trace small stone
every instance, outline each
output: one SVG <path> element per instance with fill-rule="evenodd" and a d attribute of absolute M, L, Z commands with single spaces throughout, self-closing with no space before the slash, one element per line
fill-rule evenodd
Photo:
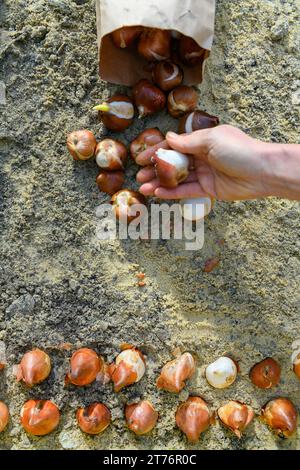
<path fill-rule="evenodd" d="M 79 439 L 74 432 L 75 431 L 71 432 L 63 431 L 59 434 L 59 441 L 61 445 L 64 449 L 77 449 L 80 447 L 80 443 L 81 444 Z"/>
<path fill-rule="evenodd" d="M 35 303 L 34 299 L 30 294 L 26 294 L 21 296 L 17 299 L 6 309 L 6 313 L 9 315 L 17 313 L 26 314 L 32 313 L 34 309 Z"/>
<path fill-rule="evenodd" d="M 282 39 L 288 34 L 289 30 L 289 24 L 287 20 L 285 19 L 278 19 L 275 23 L 271 29 L 271 39 L 274 41 L 278 41 Z"/>
<path fill-rule="evenodd" d="M 180 392 L 179 397 L 179 401 L 182 402 L 186 401 L 188 399 L 189 395 L 189 391 L 185 389 L 184 389 Z"/>

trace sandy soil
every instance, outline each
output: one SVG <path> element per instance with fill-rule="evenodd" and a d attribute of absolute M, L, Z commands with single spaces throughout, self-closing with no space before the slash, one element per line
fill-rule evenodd
<path fill-rule="evenodd" d="M 0 449 L 23 449 L 153 449 L 300 449 L 299 437 L 284 441 L 278 439 L 257 419 L 240 441 L 218 424 L 210 429 L 195 446 L 189 445 L 174 424 L 174 411 L 187 392 L 177 396 L 155 391 L 155 380 L 160 369 L 176 347 L 192 351 L 198 359 L 198 372 L 187 388 L 188 392 L 200 394 L 215 408 L 230 397 L 251 404 L 257 413 L 269 397 L 282 394 L 291 398 L 299 408 L 300 381 L 292 374 L 290 359 L 293 341 L 300 339 L 299 252 L 299 203 L 276 199 L 237 203 L 218 203 L 207 221 L 205 247 L 198 253 L 186 252 L 173 242 L 100 242 L 96 236 L 96 206 L 108 199 L 95 187 L 96 163 L 73 162 L 65 148 L 66 134 L 73 129 L 88 127 L 100 138 L 106 133 L 90 108 L 94 103 L 118 89 L 101 81 L 97 75 L 97 52 L 94 2 L 90 0 L 5 0 L 1 4 L 1 81 L 5 83 L 7 101 L 0 109 L 4 116 L 0 129 L 1 175 L 1 252 L 0 341 L 5 342 L 8 366 L 0 375 L 0 398 L 9 404 L 12 417 L 8 428 L 0 437 Z M 299 1 L 244 0 L 237 1 L 218 0 L 216 20 L 216 34 L 213 51 L 207 64 L 205 81 L 201 87 L 201 104 L 203 108 L 220 116 L 221 121 L 237 125 L 259 139 L 297 143 L 299 135 L 300 77 L 299 70 L 300 40 L 295 27 L 299 24 Z M 64 376 L 71 352 L 61 351 L 57 345 L 69 341 L 74 348 L 85 346 L 94 348 L 110 361 L 114 358 L 121 342 L 135 343 L 147 356 L 147 374 L 141 382 L 119 394 L 113 394 L 110 385 L 103 388 L 96 384 L 83 389 L 63 388 Z M 20 428 L 18 417 L 22 403 L 30 397 L 52 398 L 62 410 L 62 421 L 56 432 L 45 438 L 32 438 Z M 17 384 L 12 374 L 12 367 L 31 346 L 42 347 L 52 356 L 53 368 L 50 379 L 31 391 Z M 123 418 L 123 403 L 140 397 L 150 398 L 160 413 L 159 425 L 149 437 L 137 438 L 126 429 Z M 94 400 L 104 401 L 112 410 L 113 423 L 104 434 L 94 438 L 83 435 L 76 426 L 75 409 Z M 237 382 L 224 392 L 211 389 L 202 376 L 204 366 L 225 352 L 239 360 L 241 370 Z M 265 356 L 272 356 L 280 361 L 283 370 L 280 386 L 271 391 L 258 391 L 248 380 L 249 367 Z M 209 275 L 202 272 L 204 261 L 216 253 L 221 259 L 220 266 Z M 163 131 L 176 126 L 164 114 L 147 121 L 160 127 Z M 142 128 L 145 122 L 138 122 L 120 137 L 127 144 Z M 142 290 L 137 287 L 135 273 L 146 272 L 147 286 Z M 128 169 L 128 185 L 135 187 L 134 177 L 137 169 L 131 162 Z"/>

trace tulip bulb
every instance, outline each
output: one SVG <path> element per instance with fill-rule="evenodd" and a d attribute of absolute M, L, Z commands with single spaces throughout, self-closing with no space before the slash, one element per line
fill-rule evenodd
<path fill-rule="evenodd" d="M 132 123 L 134 118 L 134 107 L 131 100 L 128 96 L 124 95 L 116 95 L 111 97 L 108 101 L 94 107 L 93 109 L 99 111 L 99 116 L 105 126 L 109 129 L 113 131 L 120 132 L 124 130 L 129 127 Z"/>
<path fill-rule="evenodd" d="M 157 62 L 154 66 L 152 73 L 152 77 L 153 81 L 161 90 L 165 91 L 169 91 L 173 89 L 181 84 L 183 79 L 183 72 L 179 66 L 169 61 L 163 61 L 161 62 Z"/>
<path fill-rule="evenodd" d="M 139 117 L 144 117 L 155 113 L 165 108 L 166 102 L 166 98 L 163 92 L 149 81 L 145 79 L 141 79 L 133 88 L 133 101 L 139 112 Z"/>
<path fill-rule="evenodd" d="M 251 407 L 236 401 L 230 401 L 218 409 L 218 415 L 223 424 L 234 432 L 238 438 L 241 438 L 242 433 L 254 418 L 254 412 Z"/>
<path fill-rule="evenodd" d="M 138 47 L 138 53 L 144 58 L 148 61 L 160 61 L 165 60 L 170 58 L 171 50 L 171 36 L 169 31 L 157 29 L 145 29 L 141 36 L 139 40 Z"/>
<path fill-rule="evenodd" d="M 4 402 L 0 401 L 0 433 L 4 430 L 8 423 L 9 419 L 9 412 L 8 408 Z"/>
<path fill-rule="evenodd" d="M 220 357 L 214 362 L 207 366 L 205 373 L 206 374 L 206 378 L 209 384 L 215 388 L 221 389 L 228 387 L 235 381 L 237 374 L 237 367 L 235 363 L 231 358 L 227 357 Z"/>
<path fill-rule="evenodd" d="M 97 176 L 96 181 L 97 184 L 100 190 L 101 191 L 111 195 L 115 194 L 115 193 L 121 189 L 123 185 L 125 180 L 125 176 L 123 171 L 103 171 Z"/>
<path fill-rule="evenodd" d="M 130 152 L 133 159 L 135 161 L 138 155 L 149 148 L 163 141 L 164 141 L 164 135 L 156 128 L 149 128 L 140 133 L 135 140 L 131 143 L 130 148 Z"/>
<path fill-rule="evenodd" d="M 269 357 L 254 365 L 250 371 L 250 378 L 253 384 L 262 389 L 267 389 L 277 385 L 280 380 L 281 368 L 277 361 Z"/>
<path fill-rule="evenodd" d="M 94 156 L 95 149 L 97 144 L 96 138 L 92 132 L 88 130 L 78 130 L 80 131 L 75 131 L 69 134 L 67 140 L 67 147 L 72 157 L 76 160 L 86 160 Z"/>
<path fill-rule="evenodd" d="M 170 115 L 175 118 L 178 118 L 189 112 L 193 111 L 196 109 L 198 102 L 198 94 L 194 88 L 187 86 L 179 86 L 170 92 L 168 96 L 168 110 Z"/>
<path fill-rule="evenodd" d="M 146 205 L 146 201 L 145 197 L 141 194 L 137 192 L 130 190 L 126 189 L 122 189 L 112 196 L 111 203 L 115 214 L 117 219 L 122 219 L 120 220 L 129 222 L 133 220 L 139 216 L 140 212 L 135 210 L 132 206 L 139 205 Z"/>
<path fill-rule="evenodd" d="M 143 435 L 150 432 L 155 426 L 157 422 L 158 418 L 158 414 L 151 403 L 147 400 L 143 400 L 135 404 L 126 405 L 125 410 L 125 416 L 127 424 L 129 428 L 133 432 L 138 435 Z"/>
<path fill-rule="evenodd" d="M 27 386 L 31 387 L 36 384 L 43 382 L 49 375 L 51 370 L 51 363 L 50 358 L 45 352 L 37 348 L 26 353 L 23 357 L 20 363 L 17 368 L 17 381 L 23 381 Z"/>
<path fill-rule="evenodd" d="M 144 357 L 140 351 L 136 348 L 132 346 L 127 346 L 127 349 L 124 349 L 117 357 L 114 364 L 111 364 L 110 369 L 110 373 L 111 379 L 114 384 L 114 388 L 115 392 L 119 392 L 123 388 L 130 385 L 140 381 L 145 373 L 145 361 Z"/>
<path fill-rule="evenodd" d="M 280 437 L 289 437 L 296 431 L 297 427 L 297 411 L 293 403 L 289 399 L 280 397 L 270 400 L 265 406 L 262 411 L 262 420 Z"/>
<path fill-rule="evenodd" d="M 298 354 L 295 359 L 293 365 L 293 370 L 297 377 L 300 378 L 300 354 Z"/>
<path fill-rule="evenodd" d="M 101 372 L 104 366 L 104 362 L 102 358 L 98 356 L 96 352 L 90 349 L 86 348 L 81 348 L 73 353 L 70 362 L 70 369 L 66 376 L 65 382 L 68 384 L 70 383 L 77 386 L 83 386 L 88 385 L 94 381 Z"/>
<path fill-rule="evenodd" d="M 108 138 L 103 140 L 97 144 L 95 153 L 96 157 L 96 162 L 99 167 L 103 169 L 112 171 L 117 170 L 123 170 L 127 157 L 127 150 L 125 146 L 122 142 Z"/>
<path fill-rule="evenodd" d="M 206 402 L 199 397 L 189 397 L 187 401 L 183 403 L 178 407 L 175 418 L 178 428 L 186 435 L 188 440 L 194 443 L 198 441 L 201 433 L 205 431 L 209 427 L 212 422 L 213 418 L 208 407 Z"/>
<path fill-rule="evenodd" d="M 143 30 L 144 29 L 140 26 L 130 26 L 126 27 L 123 27 L 116 30 L 111 33 L 112 38 L 115 45 L 119 48 L 126 48 L 132 46 L 141 34 Z"/>
<path fill-rule="evenodd" d="M 199 198 L 182 199 L 180 202 L 180 208 L 183 218 L 190 221 L 196 221 L 202 219 L 209 214 L 211 210 L 213 205 L 211 197 L 201 197 Z"/>
<path fill-rule="evenodd" d="M 76 416 L 79 426 L 83 432 L 93 435 L 99 434 L 103 432 L 109 425 L 111 421 L 111 414 L 108 408 L 104 404 L 100 403 L 94 403 L 85 408 L 81 408 L 77 410 Z"/>
<path fill-rule="evenodd" d="M 153 162 L 155 167 L 156 174 L 160 185 L 167 188 L 173 188 L 177 187 L 179 183 L 183 182 L 187 177 L 189 173 L 189 160 L 187 156 L 179 152 L 172 150 L 161 149 L 158 150 L 153 158 Z"/>
<path fill-rule="evenodd" d="M 23 406 L 21 412 L 21 423 L 25 430 L 29 433 L 36 436 L 42 436 L 50 433 L 58 426 L 60 418 L 60 412 L 55 404 L 48 400 L 28 400 Z"/>
<path fill-rule="evenodd" d="M 191 133 L 198 130 L 209 128 L 213 128 L 219 124 L 219 119 L 215 116 L 209 115 L 208 113 L 198 110 L 188 113 L 180 119 L 179 124 L 179 134 L 186 133 Z"/>
<path fill-rule="evenodd" d="M 167 363 L 163 368 L 159 377 L 157 381 L 157 388 L 166 390 L 166 391 L 178 393 L 185 387 L 185 381 L 193 376 L 195 369 L 195 362 L 193 356 L 189 353 L 186 352 L 175 359 Z"/>
<path fill-rule="evenodd" d="M 201 48 L 194 39 L 186 36 L 182 36 L 179 41 L 179 55 L 182 62 L 186 65 L 190 66 L 194 66 L 199 64 L 203 62 L 205 53 L 205 49 Z"/>

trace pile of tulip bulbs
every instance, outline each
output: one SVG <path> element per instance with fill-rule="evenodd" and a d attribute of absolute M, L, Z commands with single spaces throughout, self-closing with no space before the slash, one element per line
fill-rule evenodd
<path fill-rule="evenodd" d="M 70 359 L 69 369 L 65 376 L 65 386 L 86 387 L 96 380 L 102 388 L 112 383 L 114 392 L 118 392 L 127 387 L 131 386 L 143 379 L 147 367 L 145 355 L 135 346 L 124 344 L 113 363 L 109 364 L 92 349 L 82 348 L 74 351 Z M 202 396 L 190 396 L 187 400 L 180 404 L 175 412 L 174 421 L 190 442 L 194 443 L 198 441 L 201 434 L 216 422 L 216 418 L 239 439 L 256 415 L 250 405 L 234 400 L 227 401 L 214 412 Z M 31 399 L 24 403 L 20 413 L 20 421 L 24 429 L 30 434 L 37 436 L 47 435 L 56 429 L 60 420 L 60 412 L 57 406 L 50 400 Z M 281 396 L 268 400 L 261 410 L 260 418 L 278 437 L 287 438 L 295 433 L 297 426 L 297 411 L 293 403 L 288 398 Z M 156 381 L 156 387 L 163 392 L 178 394 L 186 387 L 186 381 L 194 376 L 196 369 L 195 358 L 188 352 L 177 352 L 175 358 L 164 365 Z M 47 379 L 51 371 L 51 359 L 46 352 L 36 348 L 28 352 L 23 356 L 19 365 L 15 368 L 16 380 L 31 388 Z M 134 403 L 126 403 L 124 410 L 124 416 L 128 428 L 137 435 L 141 436 L 150 432 L 155 426 L 160 416 L 149 400 L 144 399 Z M 100 402 L 96 402 L 76 411 L 76 417 L 79 428 L 87 434 L 94 435 L 102 433 L 111 423 L 111 413 L 107 405 Z M 217 389 L 224 389 L 233 385 L 239 372 L 239 366 L 233 358 L 223 355 L 207 366 L 205 370 L 205 378 L 210 386 Z M 253 385 L 262 389 L 270 389 L 278 385 L 280 380 L 281 368 L 278 362 L 269 356 L 253 366 L 248 374 Z M 9 410 L 5 404 L 0 401 L 0 432 L 4 430 L 9 421 Z M 300 354 L 292 369 L 300 380 Z"/>
<path fill-rule="evenodd" d="M 184 73 L 180 66 L 180 62 L 191 67 L 202 64 L 206 52 L 193 39 L 171 31 L 136 27 L 124 27 L 112 33 L 112 39 L 117 47 L 134 49 L 147 61 L 152 72 L 152 81 L 141 79 L 132 89 L 130 95 L 116 94 L 106 101 L 94 107 L 106 128 L 113 132 L 122 132 L 133 124 L 135 116 L 143 118 L 166 109 L 170 115 L 179 120 L 178 131 L 182 133 L 189 133 L 198 130 L 217 126 L 219 122 L 218 118 L 198 109 L 199 96 L 196 90 L 190 86 L 183 85 Z M 112 196 L 111 202 L 117 218 L 123 217 L 129 221 L 133 220 L 138 214 L 130 216 L 130 207 L 135 204 L 146 204 L 146 198 L 139 193 L 123 187 L 125 178 L 125 169 L 128 152 L 135 162 L 138 155 L 147 149 L 163 142 L 166 138 L 158 128 L 148 128 L 139 134 L 130 145 L 129 151 L 121 141 L 109 137 L 97 142 L 93 133 L 88 130 L 73 131 L 67 138 L 67 147 L 74 160 L 86 160 L 94 157 L 100 169 L 96 182 L 100 190 Z M 185 154 L 169 149 L 158 149 L 153 159 L 153 163 L 160 186 L 167 188 L 175 188 L 189 176 L 190 160 Z M 186 200 L 182 210 L 183 217 L 193 220 L 198 218 L 196 207 L 198 202 L 204 204 L 206 216 L 213 204 L 209 197 L 192 200 Z"/>

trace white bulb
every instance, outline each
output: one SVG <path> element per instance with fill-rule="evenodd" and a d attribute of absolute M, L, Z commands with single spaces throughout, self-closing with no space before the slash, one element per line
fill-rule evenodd
<path fill-rule="evenodd" d="M 188 169 L 189 165 L 189 161 L 188 157 L 184 154 L 180 152 L 178 152 L 174 150 L 170 150 L 159 148 L 156 153 L 158 158 L 163 161 L 172 165 L 178 169 Z"/>
<path fill-rule="evenodd" d="M 180 201 L 182 217 L 187 220 L 192 221 L 200 220 L 209 214 L 212 208 L 212 200 L 208 197 L 202 197 L 200 198 L 184 199 Z"/>
<path fill-rule="evenodd" d="M 237 374 L 237 369 L 236 365 L 233 360 L 228 357 L 220 357 L 214 362 L 207 366 L 205 373 L 206 374 L 206 378 L 209 384 L 214 387 L 220 389 L 228 387 L 235 381 Z"/>

